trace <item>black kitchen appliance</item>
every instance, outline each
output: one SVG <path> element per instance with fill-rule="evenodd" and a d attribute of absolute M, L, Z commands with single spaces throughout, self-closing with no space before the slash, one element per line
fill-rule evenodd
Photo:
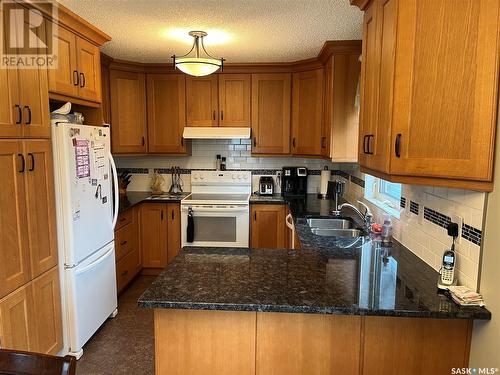
<path fill-rule="evenodd" d="M 259 195 L 270 196 L 274 195 L 274 182 L 273 177 L 269 176 L 261 176 L 259 180 Z"/>
<path fill-rule="evenodd" d="M 307 168 L 303 167 L 283 167 L 282 172 L 282 196 L 288 199 L 305 198 L 307 194 Z"/>

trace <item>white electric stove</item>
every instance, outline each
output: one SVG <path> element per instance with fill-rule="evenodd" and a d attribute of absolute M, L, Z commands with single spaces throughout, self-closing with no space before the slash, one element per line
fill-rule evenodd
<path fill-rule="evenodd" d="M 191 189 L 192 193 L 181 201 L 181 234 L 182 246 L 234 247 L 249 247 L 249 200 L 251 192 L 251 171 L 192 171 L 191 176 Z M 188 235 L 188 225 L 193 227 L 189 229 L 194 234 L 190 239 Z M 187 220 L 190 212 L 193 220 Z"/>

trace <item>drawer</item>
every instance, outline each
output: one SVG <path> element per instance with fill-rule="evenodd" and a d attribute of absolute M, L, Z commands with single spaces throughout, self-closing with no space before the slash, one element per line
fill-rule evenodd
<path fill-rule="evenodd" d="M 133 222 L 134 220 L 134 209 L 129 209 L 119 214 L 115 230 L 117 230 Z"/>
<path fill-rule="evenodd" d="M 115 231 L 115 256 L 117 261 L 121 259 L 128 253 L 132 250 L 138 248 L 137 244 L 138 236 L 137 227 L 134 222 Z"/>
<path fill-rule="evenodd" d="M 140 254 L 138 249 L 134 249 L 134 250 L 125 255 L 121 260 L 116 263 L 116 272 L 117 292 L 119 293 L 137 274 L 140 270 Z"/>

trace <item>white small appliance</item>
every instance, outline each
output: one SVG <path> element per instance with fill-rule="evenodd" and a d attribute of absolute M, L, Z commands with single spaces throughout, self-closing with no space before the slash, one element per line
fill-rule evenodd
<path fill-rule="evenodd" d="M 117 296 L 115 266 L 114 229 L 118 213 L 118 184 L 116 170 L 110 151 L 110 128 L 67 123 L 60 120 L 52 120 L 52 130 L 59 256 L 63 317 L 64 351 L 79 358 L 83 353 L 82 347 L 104 322 L 108 317 L 117 315 Z"/>
<path fill-rule="evenodd" d="M 249 247 L 249 199 L 251 192 L 251 171 L 193 171 L 191 175 L 191 189 L 192 193 L 181 201 L 181 238 L 182 246 L 234 247 Z"/>

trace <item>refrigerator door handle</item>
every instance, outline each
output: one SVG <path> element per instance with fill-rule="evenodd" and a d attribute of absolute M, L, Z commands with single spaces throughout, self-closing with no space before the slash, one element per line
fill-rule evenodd
<path fill-rule="evenodd" d="M 119 209 L 119 194 L 118 177 L 117 172 L 116 165 L 112 156 L 110 152 L 109 155 L 109 159 L 111 167 L 113 179 L 114 195 L 113 193 L 114 199 L 114 209 L 112 225 L 113 229 L 115 228 L 117 222 Z"/>
<path fill-rule="evenodd" d="M 114 247 L 112 247 L 109 251 L 91 263 L 84 267 L 80 269 L 75 272 L 75 275 L 77 275 L 81 274 L 94 267 L 98 264 L 103 262 L 104 260 L 114 253 Z"/>

